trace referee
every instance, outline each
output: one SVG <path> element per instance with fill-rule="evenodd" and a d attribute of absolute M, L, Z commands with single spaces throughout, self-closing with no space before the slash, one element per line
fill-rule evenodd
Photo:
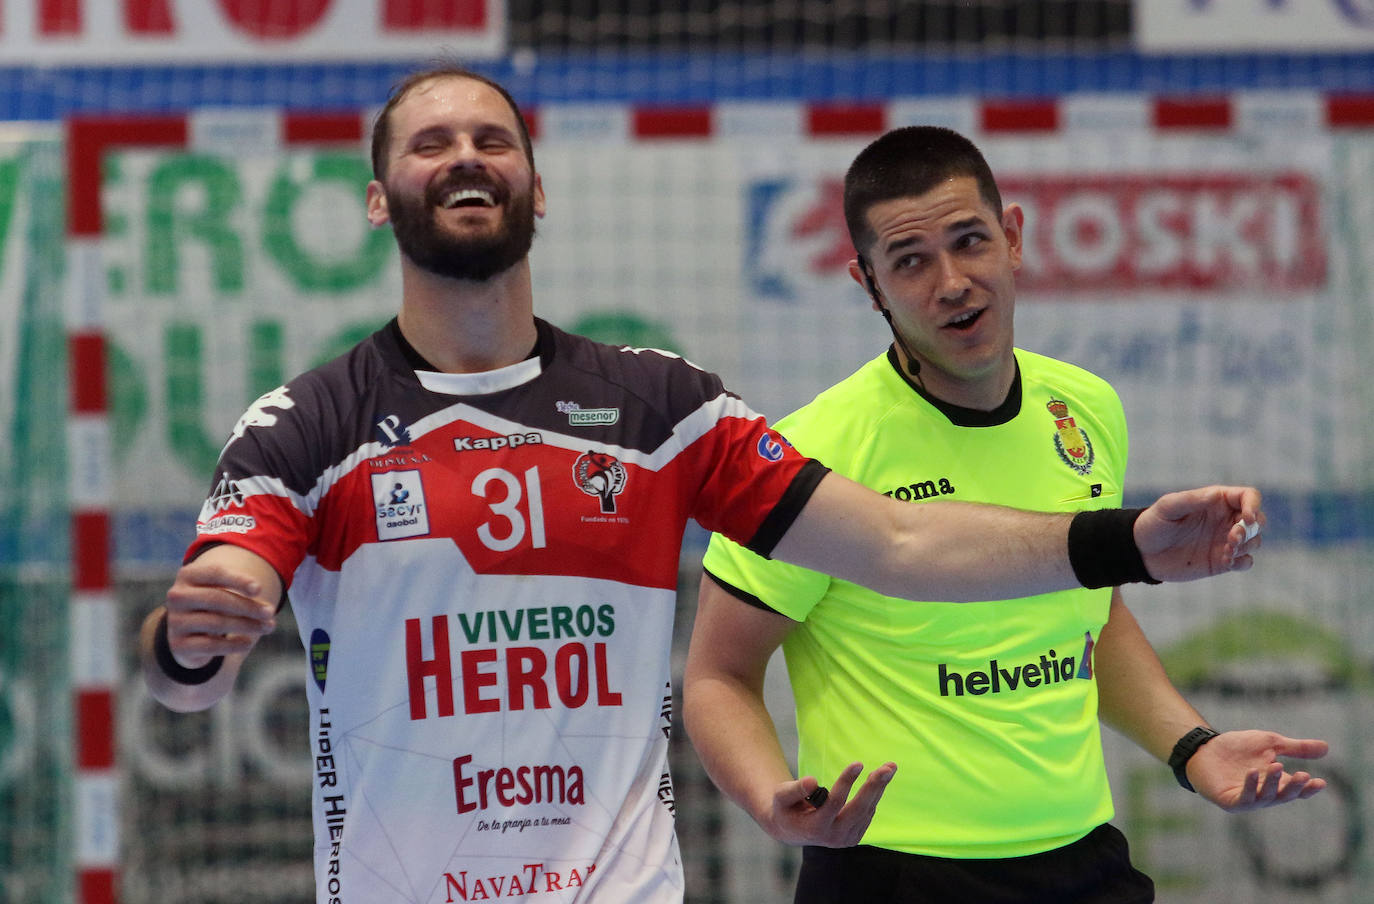
<path fill-rule="evenodd" d="M 686 726 L 712 779 L 777 840 L 805 846 L 795 902 L 1143 902 L 1155 900 L 1152 881 L 1131 864 L 1126 840 L 1115 827 L 1100 735 L 1101 718 L 1173 768 L 1181 785 L 1230 812 L 1310 798 L 1326 784 L 1303 771 L 1287 772 L 1277 757 L 1320 757 L 1328 744 L 1258 730 L 1217 732 L 1173 687 L 1117 587 L 1080 588 L 1009 600 L 958 605 L 895 599 L 828 575 L 760 557 L 717 535 L 709 547 L 685 679 Z M 1120 507 L 1129 449 L 1123 408 L 1110 384 L 1077 367 L 1013 347 L 1015 272 L 1021 263 L 1024 214 L 1018 204 L 1004 206 L 988 164 L 973 143 L 946 128 L 910 127 L 885 134 L 856 157 L 845 179 L 844 212 L 858 256 L 848 268 L 895 334 L 891 348 L 778 424 L 798 450 L 857 482 L 912 505 L 938 499 L 991 503 L 1044 512 Z M 801 779 L 793 779 L 761 695 L 766 663 L 781 644 L 796 701 Z M 866 763 L 880 763 L 851 796 Z"/>

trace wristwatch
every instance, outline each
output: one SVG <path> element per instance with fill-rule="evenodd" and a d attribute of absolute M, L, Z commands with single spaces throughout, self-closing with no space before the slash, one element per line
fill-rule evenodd
<path fill-rule="evenodd" d="M 1176 743 L 1168 760 L 1168 765 L 1173 771 L 1180 786 L 1189 791 L 1196 792 L 1188 778 L 1186 772 L 1186 764 L 1200 747 L 1219 735 L 1219 732 L 1205 726 L 1199 726 L 1190 730 Z"/>

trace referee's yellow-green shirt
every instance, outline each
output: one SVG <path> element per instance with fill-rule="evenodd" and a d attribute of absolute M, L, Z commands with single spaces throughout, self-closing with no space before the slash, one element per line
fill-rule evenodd
<path fill-rule="evenodd" d="M 783 646 L 797 707 L 800 771 L 828 784 L 855 759 L 872 768 L 891 759 L 899 768 L 862 843 L 900 851 L 956 858 L 1014 857 L 1049 850 L 1074 841 L 1113 816 L 1100 739 L 1092 650 L 1108 615 L 1111 590 L 1072 590 L 1012 600 L 966 604 L 908 601 L 880 595 L 852 583 L 758 556 L 717 535 L 712 538 L 704 563 L 709 573 L 737 594 L 800 622 Z M 990 414 L 938 404 L 918 393 L 897 370 L 891 354 L 880 356 L 776 425 L 800 451 L 870 488 L 914 505 L 929 500 L 987 502 L 1046 512 L 1120 506 L 1128 447 L 1123 407 L 1111 385 L 1080 368 L 1017 349 L 1018 378 L 1005 404 Z"/>

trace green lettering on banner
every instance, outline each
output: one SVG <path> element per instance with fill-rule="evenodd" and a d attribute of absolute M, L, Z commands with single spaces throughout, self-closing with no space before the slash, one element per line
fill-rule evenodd
<path fill-rule="evenodd" d="M 375 321 L 366 321 L 349 324 L 331 337 L 311 360 L 309 366 L 313 368 L 329 361 L 343 354 L 388 322 L 391 315 L 382 315 Z"/>
<path fill-rule="evenodd" d="M 284 383 L 284 365 L 285 343 L 283 326 L 279 321 L 257 320 L 250 325 L 250 339 L 248 345 L 249 364 L 248 381 L 249 399 L 255 399 Z"/>
<path fill-rule="evenodd" d="M 206 409 L 201 370 L 203 358 L 200 327 L 194 324 L 173 321 L 166 324 L 164 330 L 168 441 L 172 452 L 191 473 L 211 473 L 217 462 L 219 447 L 206 436 L 203 419 Z"/>
<path fill-rule="evenodd" d="M 165 158 L 148 177 L 147 228 L 144 262 L 144 278 L 148 293 L 168 295 L 180 291 L 181 257 L 178 244 L 193 239 L 204 245 L 211 259 L 210 274 L 215 291 L 227 294 L 242 293 L 245 280 L 244 248 L 241 238 L 233 231 L 231 214 L 242 200 L 242 188 L 236 172 L 220 159 L 196 155 L 179 155 Z M 186 198 L 199 194 L 199 205 L 195 211 L 186 209 Z"/>
<path fill-rule="evenodd" d="M 138 431 L 148 412 L 147 379 L 135 358 L 112 338 L 107 341 L 107 377 L 110 388 L 110 422 L 112 450 L 117 461 L 122 463 L 127 457 L 134 444 Z"/>
<path fill-rule="evenodd" d="M 307 195 L 313 183 L 340 183 L 360 205 L 370 173 L 365 162 L 356 154 L 324 154 L 314 158 L 310 181 L 302 183 L 293 179 L 290 166 L 282 166 L 272 183 L 263 211 L 263 248 L 291 281 L 302 290 L 340 294 L 352 291 L 375 280 L 381 275 L 391 253 L 391 236 L 383 230 L 365 230 L 359 246 L 348 249 L 331 248 L 327 256 L 309 251 L 298 239 L 293 219 L 297 204 L 315 204 Z M 356 215 L 360 223 L 365 221 L 361 205 Z"/>
<path fill-rule="evenodd" d="M 0 279 L 4 274 L 4 266 L 9 246 L 9 231 L 14 218 L 22 160 L 17 159 L 0 160 Z"/>

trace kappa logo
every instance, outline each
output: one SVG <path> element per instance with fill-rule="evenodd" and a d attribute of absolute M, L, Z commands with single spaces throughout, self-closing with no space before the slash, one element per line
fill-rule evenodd
<path fill-rule="evenodd" d="M 221 455 L 236 440 L 243 437 L 249 427 L 269 427 L 276 424 L 278 416 L 268 411 L 271 407 L 284 411 L 294 407 L 294 401 L 290 398 L 286 387 L 282 386 L 268 392 L 255 401 L 241 417 L 233 429 L 231 436 L 221 451 Z"/>
<path fill-rule="evenodd" d="M 1061 460 L 1077 473 L 1081 475 L 1091 474 L 1094 461 L 1094 450 L 1090 439 L 1082 428 L 1077 426 L 1074 418 L 1070 416 L 1068 403 L 1053 398 L 1045 405 L 1053 416 L 1056 429 L 1054 443 Z"/>
<path fill-rule="evenodd" d="M 579 456 L 573 467 L 574 482 L 583 493 L 599 497 L 602 514 L 616 513 L 615 496 L 623 492 L 627 481 L 627 470 L 619 460 L 606 453 L 589 451 Z"/>
<path fill-rule="evenodd" d="M 418 469 L 371 474 L 371 478 L 378 540 L 384 541 L 428 535 L 430 530 L 422 478 Z"/>
<path fill-rule="evenodd" d="M 537 432 L 529 432 L 487 437 L 474 437 L 470 436 L 456 437 L 453 442 L 455 451 L 498 451 L 505 448 L 516 448 L 528 444 L 542 444 L 542 435 Z"/>

